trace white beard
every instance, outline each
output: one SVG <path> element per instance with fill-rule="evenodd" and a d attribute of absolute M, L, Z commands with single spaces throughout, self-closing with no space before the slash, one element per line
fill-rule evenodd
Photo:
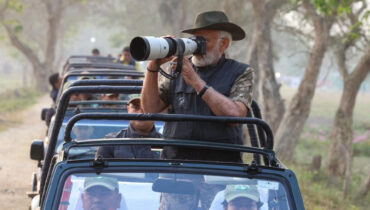
<path fill-rule="evenodd" d="M 221 56 L 219 52 L 218 51 L 219 45 L 217 42 L 217 45 L 209 52 L 205 55 L 199 56 L 198 57 L 194 56 L 192 58 L 192 62 L 195 66 L 200 67 L 202 67 L 214 64 L 218 61 Z"/>

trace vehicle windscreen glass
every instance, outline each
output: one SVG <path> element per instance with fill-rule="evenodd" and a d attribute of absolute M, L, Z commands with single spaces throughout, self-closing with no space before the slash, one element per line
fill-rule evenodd
<path fill-rule="evenodd" d="M 292 209 L 291 203 L 287 197 L 287 190 L 283 184 L 278 181 L 259 179 L 252 179 L 237 177 L 197 174 L 163 173 L 102 173 L 98 175 L 95 173 L 79 173 L 70 175 L 65 179 L 59 198 L 59 205 L 58 209 L 76 210 L 77 209 L 119 209 L 123 210 L 140 209 L 152 210 L 165 209 L 209 209 L 213 210 L 236 209 Z"/>

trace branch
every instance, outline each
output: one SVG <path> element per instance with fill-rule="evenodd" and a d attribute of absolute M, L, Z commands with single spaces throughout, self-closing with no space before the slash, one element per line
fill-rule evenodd
<path fill-rule="evenodd" d="M 346 50 L 344 46 L 342 45 L 340 45 L 334 52 L 336 57 L 338 68 L 338 70 L 343 79 L 343 80 L 347 78 L 348 74 L 348 70 L 346 66 Z"/>
<path fill-rule="evenodd" d="M 305 9 L 308 16 L 315 22 L 315 21 L 319 21 L 320 17 L 316 12 L 315 8 L 314 7 L 310 2 L 310 0 L 303 0 L 303 3 L 302 4 Z"/>
<path fill-rule="evenodd" d="M 8 6 L 10 0 L 5 0 L 4 4 L 3 5 L 0 9 L 0 18 L 2 21 L 3 17 L 3 16 Z"/>
<path fill-rule="evenodd" d="M 291 34 L 301 42 L 306 48 L 310 48 L 310 47 L 305 39 L 308 39 L 313 40 L 314 38 L 315 37 L 310 34 L 307 34 L 296 28 L 291 26 L 284 25 L 280 25 L 274 22 L 273 27 L 276 31 L 282 32 L 286 32 Z M 295 35 L 299 34 L 298 35 L 298 36 Z"/>
<path fill-rule="evenodd" d="M 5 24 L 3 20 L 1 20 L 1 25 L 5 28 L 9 38 L 13 46 L 23 53 L 26 58 L 35 66 L 41 66 L 41 63 L 39 59 L 33 51 L 33 50 L 23 43 L 17 36 L 11 27 L 6 24 Z"/>
<path fill-rule="evenodd" d="M 361 78 L 361 82 L 365 79 L 367 75 L 370 71 L 370 46 L 369 43 L 363 55 L 360 59 L 360 60 L 353 71 L 350 75 L 350 77 L 355 78 Z"/>

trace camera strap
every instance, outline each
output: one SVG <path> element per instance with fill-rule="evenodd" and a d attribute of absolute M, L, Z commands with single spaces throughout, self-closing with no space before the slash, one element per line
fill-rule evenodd
<path fill-rule="evenodd" d="M 183 61 L 184 49 L 185 48 L 183 40 L 179 39 L 176 39 L 177 53 L 178 53 L 177 58 L 178 56 L 176 67 L 177 68 L 173 71 L 171 70 L 170 74 L 166 73 L 165 71 L 160 68 L 159 71 L 163 76 L 171 80 L 175 80 L 181 72 L 182 68 Z"/>

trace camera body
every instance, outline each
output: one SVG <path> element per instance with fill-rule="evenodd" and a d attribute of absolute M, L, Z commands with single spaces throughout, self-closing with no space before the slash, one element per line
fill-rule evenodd
<path fill-rule="evenodd" d="M 139 36 L 134 38 L 133 38 L 130 44 L 130 48 L 131 54 L 133 58 L 139 61 L 150 60 L 158 59 L 168 57 L 179 54 L 179 49 L 182 49 L 184 55 L 189 55 L 193 54 L 198 55 L 202 55 L 206 54 L 206 42 L 204 38 L 200 36 L 196 36 L 187 38 L 174 39 L 170 37 L 163 38 L 159 38 L 151 36 Z M 181 47 L 177 46 L 181 44 Z"/>

